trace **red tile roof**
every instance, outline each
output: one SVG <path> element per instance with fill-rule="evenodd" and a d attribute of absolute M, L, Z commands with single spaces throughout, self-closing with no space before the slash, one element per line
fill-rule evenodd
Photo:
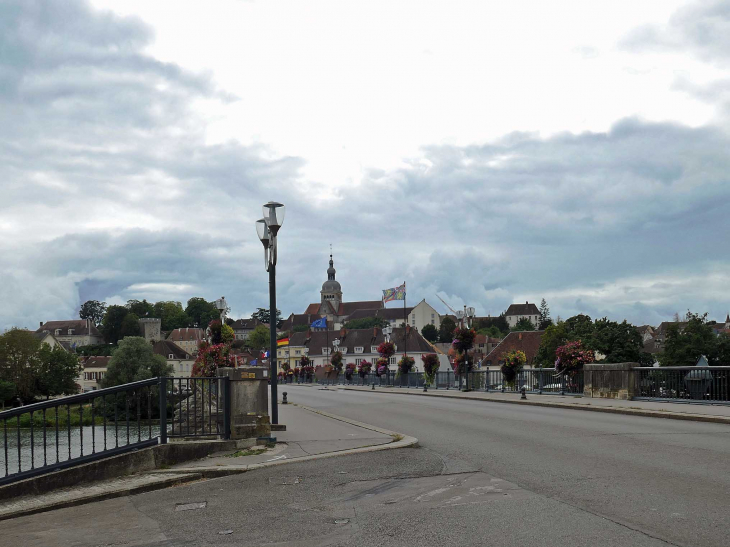
<path fill-rule="evenodd" d="M 525 352 L 527 359 L 527 365 L 533 365 L 539 348 L 542 335 L 545 331 L 518 331 L 509 333 L 486 357 L 487 366 L 494 366 L 498 365 L 504 354 L 512 350 L 521 350 Z"/>
<path fill-rule="evenodd" d="M 166 339 L 174 342 L 183 341 L 196 341 L 203 340 L 205 335 L 203 329 L 197 328 L 190 328 L 186 327 L 173 330 Z"/>

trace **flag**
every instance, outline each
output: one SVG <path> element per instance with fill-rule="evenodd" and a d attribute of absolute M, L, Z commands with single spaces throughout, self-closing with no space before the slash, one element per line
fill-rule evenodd
<path fill-rule="evenodd" d="M 383 290 L 383 303 L 395 300 L 405 300 L 406 292 L 405 281 L 402 285 L 394 288 Z"/>
<path fill-rule="evenodd" d="M 269 351 L 267 350 L 261 352 L 262 358 L 268 358 L 269 356 Z"/>
<path fill-rule="evenodd" d="M 258 360 L 254 359 L 252 361 L 251 359 L 250 365 L 253 366 L 257 366 L 257 361 Z"/>
<path fill-rule="evenodd" d="M 277 340 L 277 346 L 284 346 L 289 345 L 289 337 Z"/>
<path fill-rule="evenodd" d="M 319 319 L 314 321 L 310 326 L 310 328 L 327 328 L 327 317 L 323 317 Z"/>

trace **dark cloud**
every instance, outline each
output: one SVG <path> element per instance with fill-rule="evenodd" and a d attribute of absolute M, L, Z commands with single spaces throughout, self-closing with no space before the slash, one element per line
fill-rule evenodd
<path fill-rule="evenodd" d="M 328 243 L 334 243 L 335 262 L 346 300 L 379 299 L 381 289 L 408 281 L 409 303 L 425 298 L 443 312 L 436 293 L 453 305 L 475 305 L 480 313 L 499 313 L 513 301 L 548 299 L 556 316 L 581 312 L 655 323 L 689 307 L 724 316 L 730 304 L 726 291 L 730 240 L 725 235 L 730 194 L 728 136 L 720 129 L 626 119 L 601 133 L 563 134 L 547 138 L 531 133 L 513 133 L 495 142 L 470 146 L 431 146 L 396 171 L 372 170 L 360 184 L 328 190 L 301 178 L 302 158 L 276 157 L 264 147 L 205 143 L 205 123 L 190 106 L 195 99 L 230 100 L 207 75 L 193 74 L 142 53 L 154 35 L 142 21 L 91 10 L 84 2 L 0 2 L 0 249 L 0 328 L 72 316 L 82 301 L 89 298 L 123 301 L 129 298 L 185 300 L 196 294 L 211 299 L 224 295 L 239 315 L 268 304 L 268 283 L 253 225 L 263 202 L 278 198 L 289 207 L 280 238 L 277 299 L 283 312 L 301 312 L 308 302 L 317 301 L 327 265 Z"/>

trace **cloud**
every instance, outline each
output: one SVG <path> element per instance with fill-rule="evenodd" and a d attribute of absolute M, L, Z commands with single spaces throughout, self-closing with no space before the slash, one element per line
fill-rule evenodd
<path fill-rule="evenodd" d="M 632 51 L 681 51 L 688 50 L 702 60 L 726 67 L 730 64 L 730 0 L 710 0 L 708 1 L 696 1 L 676 11 L 665 26 L 647 25 L 635 29 L 626 36 L 621 45 Z"/>
<path fill-rule="evenodd" d="M 264 145 L 206 144 L 207 122 L 193 106 L 199 101 L 231 101 L 208 74 L 195 74 L 144 53 L 155 33 L 140 20 L 91 9 L 84 2 L 17 2 L 0 5 L 0 98 L 0 329 L 75 316 L 80 303 L 90 298 L 122 303 L 131 298 L 182 300 L 196 295 L 212 299 L 225 295 L 236 317 L 268 305 L 268 280 L 254 226 L 262 203 L 277 198 L 289 208 L 279 239 L 278 304 L 284 313 L 301 312 L 309 302 L 318 301 L 327 266 L 328 243 L 334 243 L 335 264 L 346 300 L 377 300 L 382 289 L 407 281 L 409 304 L 424 298 L 444 312 L 436 293 L 453 306 L 473 305 L 479 314 L 498 313 L 514 301 L 548 299 L 555 316 L 582 312 L 653 323 L 689 308 L 725 316 L 730 299 L 721 289 L 730 258 L 730 238 L 725 236 L 730 193 L 729 137 L 719 126 L 692 127 L 627 118 L 603 132 L 567 133 L 544 138 L 537 133 L 514 132 L 494 141 L 466 146 L 428 145 L 397 169 L 371 168 L 361 183 L 330 189 L 302 177 L 303 158 L 276 155 Z"/>

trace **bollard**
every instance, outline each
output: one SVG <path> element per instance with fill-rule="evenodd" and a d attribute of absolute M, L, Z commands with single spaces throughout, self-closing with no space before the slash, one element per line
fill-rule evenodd
<path fill-rule="evenodd" d="M 373 390 L 375 390 L 375 383 L 373 380 L 372 389 Z"/>
<path fill-rule="evenodd" d="M 283 392 L 283 397 L 282 404 L 284 405 L 288 404 L 287 397 L 287 392 Z"/>
<path fill-rule="evenodd" d="M 424 380 L 423 392 L 427 392 L 427 384 Z"/>
<path fill-rule="evenodd" d="M 526 395 L 526 391 L 524 386 L 522 386 L 521 391 L 521 400 L 525 400 L 527 399 Z"/>

